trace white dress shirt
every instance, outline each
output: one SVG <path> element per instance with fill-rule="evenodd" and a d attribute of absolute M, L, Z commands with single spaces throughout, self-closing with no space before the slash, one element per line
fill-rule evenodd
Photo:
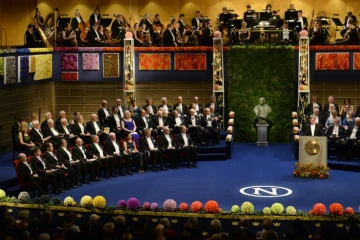
<path fill-rule="evenodd" d="M 315 128 L 315 123 L 314 125 L 310 125 L 311 129 L 311 136 L 314 136 Z"/>
<path fill-rule="evenodd" d="M 98 21 L 98 15 L 94 14 L 95 23 L 96 22 Z"/>
<path fill-rule="evenodd" d="M 168 148 L 170 147 L 174 147 L 172 145 L 172 142 L 170 136 L 171 135 L 165 134 L 165 136 L 168 142 Z"/>
<path fill-rule="evenodd" d="M 42 144 L 44 141 L 43 136 L 39 129 L 34 128 L 40 136 L 42 140 Z"/>
<path fill-rule="evenodd" d="M 314 114 L 315 118 L 315 123 L 319 123 L 319 116 L 315 116 Z"/>
<path fill-rule="evenodd" d="M 46 164 L 45 163 L 40 156 L 36 156 L 37 159 L 42 163 L 44 171 L 45 169 L 46 171 Z"/>
<path fill-rule="evenodd" d="M 87 157 L 84 150 L 83 150 L 82 146 L 78 146 L 78 147 L 82 153 L 85 160 L 86 158 L 87 160 Z"/>
<path fill-rule="evenodd" d="M 339 127 L 340 126 L 334 125 L 332 134 L 335 135 L 337 136 L 335 137 L 338 137 Z"/>
<path fill-rule="evenodd" d="M 196 120 L 195 116 L 191 116 L 191 121 L 193 126 L 196 126 Z"/>
<path fill-rule="evenodd" d="M 84 127 L 82 123 L 78 123 L 79 128 L 81 129 L 81 133 L 84 134 Z"/>
<path fill-rule="evenodd" d="M 106 117 L 110 116 L 110 114 L 106 108 L 102 108 L 106 116 Z"/>
<path fill-rule="evenodd" d="M 200 20 L 197 18 L 195 18 L 197 23 L 198 28 L 200 25 Z"/>
<path fill-rule="evenodd" d="M 58 159 L 53 152 L 48 152 L 52 157 L 58 161 Z"/>
<path fill-rule="evenodd" d="M 163 127 L 164 126 L 163 119 L 162 118 L 158 118 L 159 122 L 159 127 Z"/>
<path fill-rule="evenodd" d="M 24 162 L 25 165 L 29 168 L 31 176 L 33 173 L 32 169 L 28 162 Z"/>
<path fill-rule="evenodd" d="M 98 151 L 100 155 L 100 157 L 104 157 L 104 153 L 102 149 L 101 148 L 98 143 L 94 143 L 94 144 Z"/>
<path fill-rule="evenodd" d="M 174 43 L 176 39 L 173 33 L 170 29 L 168 29 L 171 34 L 173 38 L 173 41 Z"/>
<path fill-rule="evenodd" d="M 148 124 L 147 118 L 144 116 L 142 116 L 142 118 L 145 124 L 145 128 L 148 128 L 149 127 Z"/>
<path fill-rule="evenodd" d="M 354 126 L 353 130 L 351 134 L 350 139 L 355 139 L 356 138 L 356 134 L 358 130 L 358 126 Z"/>
<path fill-rule="evenodd" d="M 113 153 L 117 153 L 115 154 L 120 153 L 120 149 L 118 145 L 115 140 L 113 141 L 111 141 L 115 149 L 115 152 Z"/>
<path fill-rule="evenodd" d="M 148 105 L 148 107 L 150 111 L 151 115 L 152 114 L 154 113 L 153 110 L 153 109 L 151 105 Z"/>
<path fill-rule="evenodd" d="M 183 110 L 182 107 L 182 103 L 179 103 L 178 106 L 180 107 L 180 111 L 182 114 Z"/>
<path fill-rule="evenodd" d="M 284 27 L 283 31 L 283 35 L 282 39 L 285 40 L 289 40 L 290 39 L 289 35 L 290 35 L 289 29 L 285 29 Z"/>
<path fill-rule="evenodd" d="M 67 148 L 63 147 L 61 148 L 65 151 L 69 158 L 70 162 L 72 162 L 73 161 L 72 156 L 73 155 L 69 152 Z"/>
<path fill-rule="evenodd" d="M 81 22 L 81 18 L 80 17 L 76 17 L 76 18 L 79 24 Z"/>
<path fill-rule="evenodd" d="M 167 105 L 164 105 L 162 106 L 166 114 L 169 112 L 168 107 Z"/>
<path fill-rule="evenodd" d="M 58 136 L 59 134 L 54 128 L 50 128 L 50 129 L 54 136 Z"/>
<path fill-rule="evenodd" d="M 116 114 L 112 115 L 114 116 L 116 122 L 117 128 L 120 128 L 121 127 L 120 120 L 119 116 Z"/>
<path fill-rule="evenodd" d="M 66 126 L 62 126 L 64 130 L 67 135 L 70 135 L 70 133 L 67 127 Z"/>
<path fill-rule="evenodd" d="M 151 150 L 155 148 L 153 143 L 151 139 L 151 137 L 146 137 L 146 139 L 150 149 Z"/>
<path fill-rule="evenodd" d="M 211 127 L 211 116 L 210 115 L 206 115 L 205 118 L 207 123 L 207 127 Z"/>
<path fill-rule="evenodd" d="M 176 126 L 180 126 L 182 122 L 180 118 L 181 117 L 176 117 L 175 120 Z"/>
<path fill-rule="evenodd" d="M 301 16 L 298 21 L 299 22 L 301 23 L 301 31 L 304 27 L 303 19 Z"/>
<path fill-rule="evenodd" d="M 95 132 L 97 132 L 101 131 L 96 121 L 91 122 L 93 123 L 95 130 Z"/>
<path fill-rule="evenodd" d="M 121 106 L 118 106 L 119 114 L 120 112 L 120 117 L 123 118 L 123 110 Z"/>
<path fill-rule="evenodd" d="M 199 111 L 199 105 L 197 104 L 195 104 L 195 110 L 198 111 Z"/>
<path fill-rule="evenodd" d="M 188 146 L 189 145 L 187 135 L 184 133 L 182 133 L 182 136 L 184 140 L 184 146 Z"/>

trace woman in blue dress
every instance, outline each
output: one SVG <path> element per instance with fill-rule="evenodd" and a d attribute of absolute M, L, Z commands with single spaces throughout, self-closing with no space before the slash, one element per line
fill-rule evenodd
<path fill-rule="evenodd" d="M 131 118 L 131 114 L 130 113 L 127 109 L 124 113 L 124 117 L 121 122 L 121 126 L 123 131 L 125 132 L 129 132 L 132 134 L 132 138 L 133 138 L 137 145 L 138 146 L 140 146 L 139 140 L 140 136 L 139 135 L 136 131 L 136 125 L 134 120 L 135 119 Z"/>

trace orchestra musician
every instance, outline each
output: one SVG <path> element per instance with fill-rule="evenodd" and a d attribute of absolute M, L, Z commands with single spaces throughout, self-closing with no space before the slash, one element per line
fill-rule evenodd
<path fill-rule="evenodd" d="M 143 26 L 144 23 L 146 26 L 146 30 L 149 31 L 150 36 L 153 41 L 153 42 L 157 42 L 158 36 L 159 38 L 159 33 L 155 31 L 158 28 L 154 25 L 153 27 L 153 22 L 150 18 L 150 14 L 148 13 L 146 13 L 144 17 L 145 18 L 140 21 L 140 26 Z"/>
<path fill-rule="evenodd" d="M 139 33 L 140 38 L 144 45 L 151 46 L 152 44 L 150 30 L 147 30 L 147 26 L 145 22 L 144 22 L 141 27 L 139 31 L 140 35 Z"/>
<path fill-rule="evenodd" d="M 239 30 L 239 34 L 238 39 L 241 45 L 242 44 L 249 43 L 250 41 L 251 36 L 251 32 L 245 27 L 247 27 L 247 23 L 244 21 L 243 20 L 241 28 Z"/>
<path fill-rule="evenodd" d="M 94 23 L 96 23 L 100 24 L 101 18 L 103 17 L 101 17 L 99 8 L 97 7 L 94 11 L 94 12 L 90 17 L 90 26 L 94 26 Z"/>
<path fill-rule="evenodd" d="M 248 14 L 252 12 L 251 5 L 247 5 L 247 9 L 244 13 L 243 20 L 244 21 L 250 17 L 247 17 Z"/>
<path fill-rule="evenodd" d="M 298 14 L 297 22 L 300 22 L 301 24 L 301 29 L 297 30 L 300 32 L 302 30 L 308 30 L 308 23 L 307 18 L 302 16 L 302 10 L 299 10 L 297 14 Z"/>
<path fill-rule="evenodd" d="M 341 35 L 343 38 L 345 34 L 349 28 L 348 29 L 348 24 L 351 20 L 352 21 L 356 23 L 356 17 L 352 15 L 352 13 L 350 10 L 347 14 L 347 16 L 345 16 L 344 27 L 345 28 L 341 31 Z"/>
<path fill-rule="evenodd" d="M 178 22 L 176 22 L 175 25 L 173 32 L 173 34 L 174 34 L 176 38 L 176 42 L 178 46 L 184 46 L 184 43 L 183 38 L 185 34 L 186 30 L 184 29 L 182 33 L 180 30 L 180 23 Z"/>
<path fill-rule="evenodd" d="M 112 39 L 115 39 L 120 38 L 121 35 L 123 31 L 121 24 L 122 15 L 118 14 L 117 16 L 116 14 L 116 19 L 113 20 L 111 27 L 111 35 Z M 125 35 L 125 31 L 123 34 Z"/>
<path fill-rule="evenodd" d="M 37 40 L 35 36 L 34 30 L 34 26 L 31 24 L 29 24 L 26 31 L 25 36 L 26 36 L 26 40 L 25 47 L 29 48 L 33 48 L 42 47 L 42 45 L 41 40 Z"/>
<path fill-rule="evenodd" d="M 173 32 L 172 32 L 174 27 L 173 26 L 173 25 L 169 23 L 167 26 L 167 28 L 164 32 L 164 36 L 163 41 L 164 46 L 170 46 L 175 47 L 173 46 L 177 47 L 176 38 Z"/>
<path fill-rule="evenodd" d="M 37 23 L 40 28 L 43 29 L 44 29 L 45 25 L 45 20 L 42 16 L 40 11 L 37 8 L 36 11 L 34 18 L 35 23 Z"/>
<path fill-rule="evenodd" d="M 157 27 L 159 35 L 159 40 L 160 42 L 163 37 L 164 32 L 165 28 L 164 30 L 164 25 L 161 23 L 159 14 L 155 14 L 155 19 L 153 20 L 153 24 Z"/>
<path fill-rule="evenodd" d="M 141 37 L 140 36 L 140 32 L 139 23 L 135 23 L 132 30 L 133 35 L 134 39 L 134 45 L 138 47 L 142 46 L 146 46 L 145 45 L 143 42 Z"/>
<path fill-rule="evenodd" d="M 355 22 L 351 21 L 349 21 L 348 24 L 348 29 L 343 38 L 344 39 L 338 40 L 337 40 L 335 44 L 339 44 L 354 45 L 358 43 L 359 39 L 359 33 Z"/>
<path fill-rule="evenodd" d="M 310 44 L 313 45 L 318 45 L 323 44 L 323 40 L 321 24 L 317 21 L 314 21 L 313 27 L 311 28 L 309 32 Z"/>
<path fill-rule="evenodd" d="M 76 39 L 76 35 L 74 31 L 69 23 L 66 23 L 61 33 L 62 39 L 62 46 L 67 47 L 72 47 L 76 46 L 76 42 L 75 44 Z"/>
<path fill-rule="evenodd" d="M 206 21 L 206 27 L 204 31 L 204 45 L 207 46 L 212 46 L 213 44 L 213 39 L 212 22 L 210 21 Z"/>
<path fill-rule="evenodd" d="M 219 19 L 220 25 L 225 24 L 228 19 L 228 17 L 227 17 L 229 13 L 228 12 L 226 7 L 223 7 L 222 10 L 223 11 L 220 15 L 219 13 Z"/>
<path fill-rule="evenodd" d="M 289 30 L 288 26 L 288 22 L 284 22 L 281 33 L 281 43 L 285 44 L 289 44 L 292 43 L 293 39 L 293 32 Z"/>
<path fill-rule="evenodd" d="M 203 19 L 200 13 L 200 11 L 196 11 L 195 17 L 191 20 L 192 24 L 192 29 L 196 31 L 194 32 L 197 37 L 197 39 L 201 39 L 199 37 L 201 34 L 200 30 L 201 30 L 203 22 Z"/>
<path fill-rule="evenodd" d="M 296 11 L 294 4 L 291 3 L 289 7 L 289 10 L 294 11 Z"/>
<path fill-rule="evenodd" d="M 99 24 L 95 22 L 93 26 L 90 31 L 89 31 L 87 35 L 87 39 L 90 41 L 90 45 L 93 46 L 109 46 L 110 44 L 104 41 L 103 40 L 100 35 L 98 31 L 99 25 Z"/>
<path fill-rule="evenodd" d="M 105 32 L 104 26 L 100 25 L 99 24 L 98 31 L 98 32 L 100 39 L 101 42 L 105 42 L 109 43 L 110 39 L 108 37 Z"/>
<path fill-rule="evenodd" d="M 75 11 L 75 17 L 71 19 L 70 25 L 71 23 L 71 29 L 73 29 L 74 30 L 76 35 L 76 39 L 79 40 L 80 38 L 80 34 L 81 32 L 79 28 L 78 29 L 78 25 L 82 22 L 82 19 L 79 11 Z"/>

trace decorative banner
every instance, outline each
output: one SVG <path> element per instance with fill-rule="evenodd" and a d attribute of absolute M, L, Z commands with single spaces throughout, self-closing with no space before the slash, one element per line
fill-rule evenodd
<path fill-rule="evenodd" d="M 29 56 L 20 56 L 18 59 L 18 82 L 28 82 L 33 79 L 33 77 L 31 73 L 29 71 L 30 66 L 29 61 Z"/>
<path fill-rule="evenodd" d="M 4 66 L 4 84 L 9 84 L 16 83 L 16 57 L 14 56 L 10 56 L 12 57 L 5 57 Z"/>
<path fill-rule="evenodd" d="M 35 57 L 36 65 L 35 71 L 36 71 L 34 78 L 34 80 L 39 80 L 52 78 L 52 54 L 46 54 L 44 55 L 38 55 Z"/>
<path fill-rule="evenodd" d="M 117 53 L 103 53 L 103 78 L 119 78 L 120 74 L 119 61 L 119 54 Z"/>
<path fill-rule="evenodd" d="M 0 76 L 4 76 L 4 57 L 0 57 Z"/>
<path fill-rule="evenodd" d="M 202 54 L 175 54 L 175 58 L 174 67 L 175 70 L 206 70 L 206 54 L 204 53 L 200 53 Z"/>
<path fill-rule="evenodd" d="M 316 70 L 349 70 L 349 53 L 316 53 Z"/>
<path fill-rule="evenodd" d="M 77 81 L 79 80 L 78 76 L 78 72 L 62 72 L 62 81 Z"/>
<path fill-rule="evenodd" d="M 353 53 L 353 70 L 360 70 L 360 53 Z"/>
<path fill-rule="evenodd" d="M 148 54 L 139 54 L 139 70 L 171 70 L 171 55 L 169 54 L 155 54 L 149 53 L 151 54 L 146 53 Z"/>
<path fill-rule="evenodd" d="M 29 65 L 29 72 L 34 73 L 35 73 L 36 69 L 36 56 L 30 56 Z"/>
<path fill-rule="evenodd" d="M 67 54 L 62 54 L 62 71 L 77 71 L 78 69 L 78 54 L 72 54 L 74 53 L 69 54 L 69 53 Z"/>
<path fill-rule="evenodd" d="M 99 70 L 99 54 L 97 53 L 84 53 L 82 54 L 83 64 L 83 70 Z"/>

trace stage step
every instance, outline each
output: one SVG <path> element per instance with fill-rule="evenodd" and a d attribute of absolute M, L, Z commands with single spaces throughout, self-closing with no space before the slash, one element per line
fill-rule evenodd
<path fill-rule="evenodd" d="M 346 161 L 332 160 L 328 160 L 328 166 L 329 166 L 331 170 L 340 170 L 347 171 L 360 172 L 360 161 Z"/>
<path fill-rule="evenodd" d="M 205 154 L 198 154 L 198 161 L 212 161 L 227 160 L 227 156 L 226 153 L 207 153 Z"/>

